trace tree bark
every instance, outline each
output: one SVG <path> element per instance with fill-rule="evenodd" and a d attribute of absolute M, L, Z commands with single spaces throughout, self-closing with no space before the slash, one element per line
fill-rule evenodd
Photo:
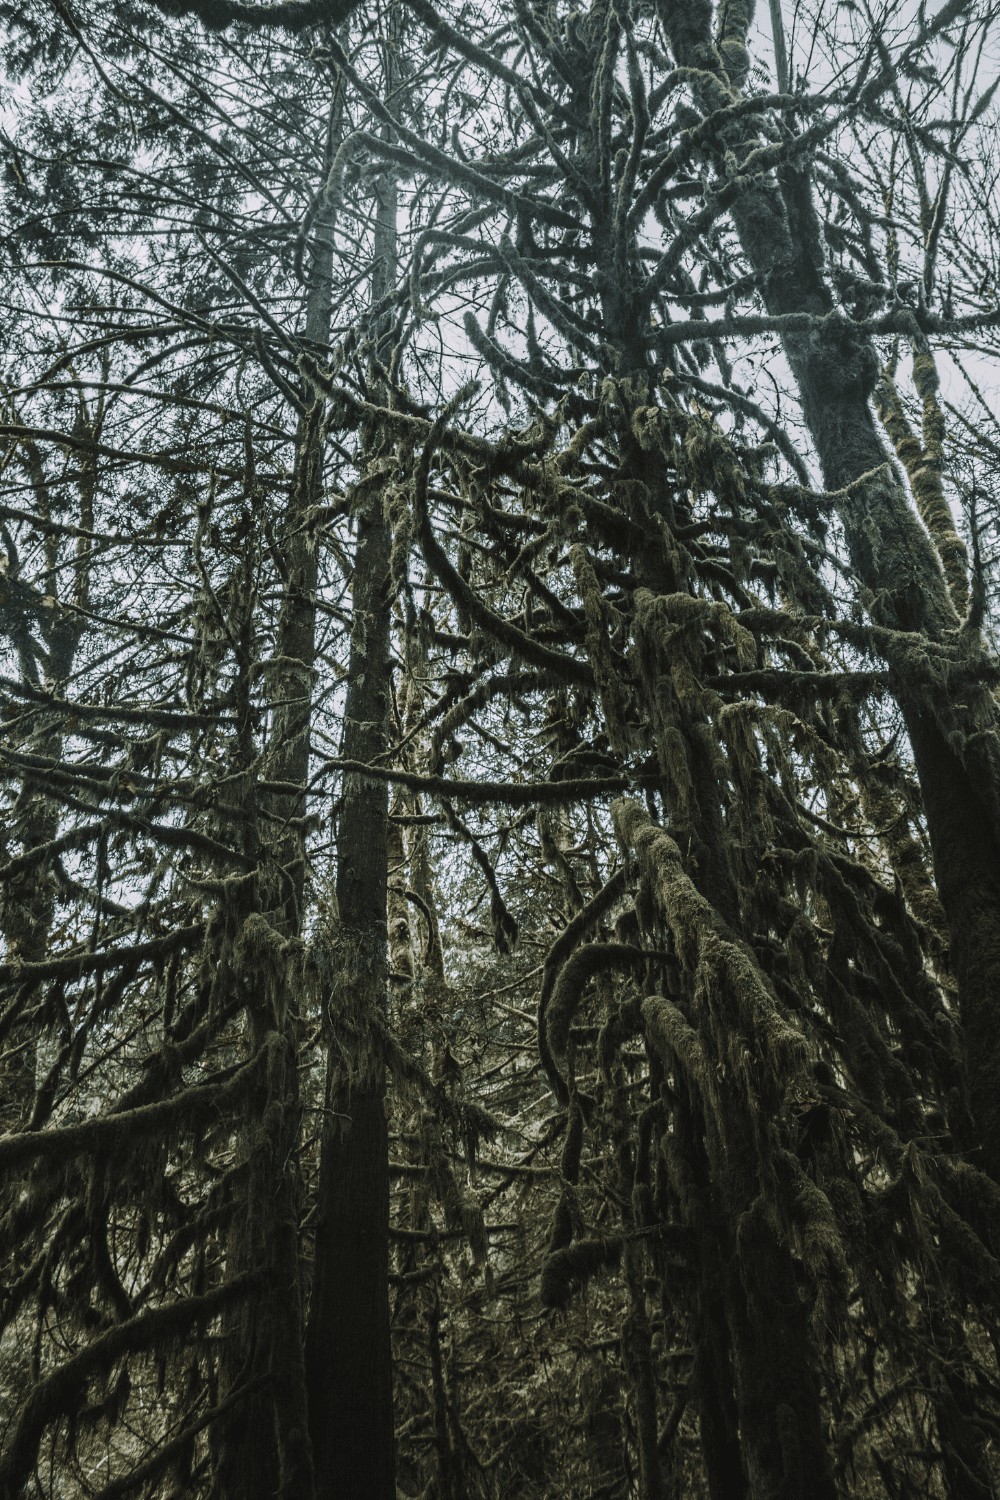
<path fill-rule="evenodd" d="M 379 1024 L 385 1017 L 387 985 L 387 785 L 347 776 L 338 833 L 338 882 L 342 967 L 331 1023 L 338 1035 L 337 1055 L 331 1056 L 323 1136 L 314 1279 L 307 1342 L 310 1420 L 320 1500 L 394 1500 L 393 1415 L 388 1303 L 388 1146 L 384 1104 L 385 1070 L 380 1051 Z M 361 522 L 355 566 L 354 623 L 343 744 L 346 759 L 373 761 L 385 748 L 389 697 L 388 530 L 377 495 L 373 509 Z"/>
<path fill-rule="evenodd" d="M 388 787 L 350 774 L 345 777 L 337 843 L 341 971 L 330 1009 L 334 1040 L 329 1061 L 322 1145 L 313 1287 L 306 1346 L 310 1428 L 316 1467 L 318 1500 L 395 1500 L 395 1463 L 388 1274 L 389 1166 L 381 1031 L 388 1011 Z M 379 483 L 365 483 L 363 458 L 353 589 L 353 618 L 342 748 L 346 760 L 377 762 L 387 747 L 390 705 L 391 536 Z M 387 173 L 378 183 L 372 283 L 373 324 L 376 358 L 387 362 L 389 323 L 377 310 L 395 281 L 397 198 L 396 181 Z M 390 12 L 385 92 L 394 89 L 398 12 Z M 380 433 L 364 434 L 364 455 L 370 458 L 384 446 Z"/>

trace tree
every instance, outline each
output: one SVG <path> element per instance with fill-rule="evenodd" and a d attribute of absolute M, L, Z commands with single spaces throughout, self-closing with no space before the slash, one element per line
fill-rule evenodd
<path fill-rule="evenodd" d="M 957 3 L 890 24 L 856 8 L 819 13 L 786 39 L 779 6 L 756 64 L 751 8 L 611 3 L 441 15 L 420 1 L 389 11 L 201 3 L 36 27 L 19 65 L 94 84 L 97 160 L 51 104 L 10 149 L 17 254 L 7 433 L 29 500 L 8 496 L 8 784 L 19 817 L 4 873 L 8 1056 L 29 1114 L 0 1144 L 18 1179 L 4 1221 L 13 1267 L 8 1329 L 35 1349 L 2 1470 L 8 1489 L 383 1496 L 393 1487 L 387 1302 L 395 1337 L 399 1485 L 409 1494 L 991 1495 L 997 1481 L 997 741 L 989 566 L 992 478 L 974 416 L 944 403 L 942 370 L 981 392 L 993 343 L 989 11 Z M 92 623 L 65 661 L 54 656 L 51 620 Z M 969 446 L 949 461 L 947 420 Z M 127 648 L 131 681 L 106 679 Z"/>
<path fill-rule="evenodd" d="M 307 1342 L 311 1437 L 317 1460 L 317 1495 L 394 1493 L 394 1445 L 388 1289 L 389 1161 L 385 1104 L 386 1078 L 382 1044 L 388 1004 L 388 785 L 346 772 L 338 821 L 339 1005 L 327 1068 L 326 1106 L 318 1198 L 314 1272 Z M 399 456 L 371 418 L 362 434 L 361 479 L 352 501 L 358 524 L 352 583 L 352 625 L 341 751 L 346 763 L 377 764 L 387 750 L 392 676 L 390 656 L 392 535 L 382 490 Z M 392 322 L 387 305 L 396 284 L 397 192 L 392 167 L 376 180 L 372 255 L 369 389 L 387 405 L 393 396 L 382 374 L 392 355 Z M 400 16 L 395 6 L 388 12 L 381 41 L 383 87 L 391 99 L 399 88 Z"/>
<path fill-rule="evenodd" d="M 51 1255 L 29 1256 L 21 1295 L 36 1299 L 40 1324 L 66 1276 L 75 1278 L 59 1331 L 77 1357 L 72 1381 L 44 1342 L 35 1355 L 35 1398 L 16 1417 L 5 1482 L 19 1493 L 44 1423 L 65 1412 L 71 1423 L 56 1466 L 74 1462 L 77 1412 L 91 1380 L 106 1376 L 113 1421 L 138 1424 L 138 1475 L 150 1482 L 174 1468 L 194 1484 L 201 1468 L 225 1494 L 271 1493 L 280 1481 L 303 1493 L 312 1485 L 303 1342 L 305 1309 L 297 1171 L 301 1117 L 296 1074 L 306 999 L 319 970 L 304 954 L 308 759 L 320 568 L 313 536 L 327 478 L 324 401 L 280 371 L 290 343 L 322 344 L 348 267 L 333 268 L 326 204 L 320 202 L 305 289 L 292 291 L 295 247 L 281 215 L 277 286 L 253 248 L 275 231 L 261 220 L 289 185 L 283 160 L 246 129 L 229 65 L 269 80 L 253 102 L 281 113 L 281 69 L 266 66 L 271 49 L 238 58 L 199 53 L 194 69 L 172 59 L 172 91 L 148 83 L 151 46 L 134 34 L 122 59 L 115 17 L 100 39 L 127 80 L 109 107 L 146 111 L 147 142 L 163 147 L 165 117 L 182 151 L 164 163 L 161 178 L 126 154 L 108 168 L 127 188 L 123 218 L 96 235 L 95 265 L 56 266 L 55 300 L 98 301 L 103 280 L 126 287 L 122 320 L 83 339 L 82 368 L 71 351 L 52 373 L 119 399 L 97 515 L 90 509 L 86 540 L 122 536 L 124 563 L 107 577 L 114 603 L 98 616 L 119 656 L 122 637 L 132 649 L 124 708 L 100 647 L 105 689 L 95 704 L 87 671 L 77 683 L 73 719 L 133 723 L 148 740 L 138 752 L 107 729 L 94 730 L 112 805 L 61 842 L 25 833 L 21 865 L 37 870 L 64 847 L 85 853 L 77 903 L 95 902 L 99 919 L 82 941 L 99 976 L 111 969 L 116 987 L 74 997 L 75 1018 L 48 997 L 52 1024 L 66 1032 L 28 1123 L 37 1129 L 58 1102 L 64 1120 L 91 1109 L 95 1082 L 114 1102 L 98 1134 L 99 1180 L 78 1210 L 72 1176 L 45 1183 L 24 1222 L 24 1202 L 12 1206 L 17 1254 L 57 1216 L 96 1216 L 89 1249 L 57 1240 Z M 167 1414 L 152 1406 L 141 1353 L 216 1316 Z M 174 848 L 186 923 L 152 900 L 163 871 L 150 862 L 146 899 L 129 862 L 131 837 L 163 841 Z M 328 70 L 318 81 L 320 128 L 296 162 L 315 152 L 322 185 L 336 150 L 338 89 Z M 133 461 L 128 439 L 161 405 L 183 457 Z M 152 480 L 159 466 L 180 479 L 156 510 L 141 493 L 128 495 L 141 525 L 123 524 L 121 474 L 136 468 Z M 86 745 L 64 767 L 62 817 L 94 798 Z M 171 601 L 158 611 L 122 603 L 122 581 L 142 558 L 145 599 L 161 584 Z M 73 959 L 32 973 L 18 967 L 18 1018 L 44 978 L 79 970 Z M 140 998 L 148 965 L 177 950 L 164 998 Z M 144 1107 L 159 1113 L 151 1164 L 142 1160 Z M 60 257 L 46 214 L 21 226 Z M 103 1339 L 108 1297 L 128 1334 Z M 190 559 L 193 588 L 177 580 L 170 548 Z M 260 298 L 293 311 L 287 338 Z M 147 259 L 140 234 L 153 216 L 155 254 Z M 50 1144 L 70 1156 L 80 1145 L 71 1131 Z M 51 122 L 41 118 L 36 143 L 43 164 Z M 61 183 L 72 216 L 80 176 Z M 184 369 L 185 347 L 215 357 Z M 214 67 L 219 98 L 208 101 L 204 80 Z M 139 1234 L 120 1226 L 137 1213 L 148 1221 Z M 21 422 L 10 428 L 16 444 L 34 441 Z M 95 882 L 85 858 L 95 840 L 99 859 Z M 152 320 L 129 327 L 137 308 L 152 308 Z M 144 944 L 144 930 L 163 921 L 164 935 Z M 51 677 L 39 698 L 50 723 Z M 192 254 L 208 276 L 191 285 Z M 125 1232 L 132 1247 L 121 1264 L 116 1248 Z M 96 375 L 86 358 L 95 347 L 104 359 Z M 132 1138 L 140 1161 L 132 1167 L 123 1139 Z M 73 1087 L 87 1048 L 84 1090 Z M 114 139 L 115 113 L 97 131 Z M 14 187 L 28 195 L 33 185 L 23 172 Z M 72 945 L 80 919 L 63 928 Z M 18 515 L 29 536 L 37 518 Z"/>

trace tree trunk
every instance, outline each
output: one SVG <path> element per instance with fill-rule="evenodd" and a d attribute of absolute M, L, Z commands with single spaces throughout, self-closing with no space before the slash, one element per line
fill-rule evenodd
<path fill-rule="evenodd" d="M 393 1414 L 388 1304 L 388 1146 L 384 1104 L 385 1076 L 379 1033 L 385 1014 L 387 985 L 387 786 L 347 775 L 339 827 L 337 890 L 343 962 L 332 1022 L 338 1055 L 331 1056 L 323 1134 L 313 1289 L 307 1340 L 310 1421 L 320 1500 L 394 1500 Z M 389 697 L 388 606 L 389 536 L 377 494 L 370 514 L 361 521 L 355 566 L 354 621 L 343 746 L 346 759 L 372 761 L 385 749 Z"/>
<path fill-rule="evenodd" d="M 878 432 L 870 403 L 879 371 L 874 344 L 839 318 L 822 274 L 823 252 L 806 172 L 795 169 L 771 178 L 757 178 L 740 192 L 731 214 L 771 315 L 810 313 L 817 326 L 782 336 L 827 488 L 834 492 L 853 566 L 870 595 L 873 620 L 897 632 L 918 632 L 960 663 L 963 653 L 972 667 L 978 642 L 958 635 L 959 622 L 933 541 L 921 523 Z M 925 806 L 939 892 L 949 923 L 965 1043 L 971 1104 L 977 1135 L 973 1160 L 1000 1181 L 1000 1027 L 997 1022 L 1000 987 L 1000 795 L 995 704 L 986 690 L 969 685 L 962 703 L 942 701 L 941 687 L 919 679 L 917 643 L 910 640 L 885 650 L 912 749 Z M 690 3 L 682 7 L 659 7 L 678 62 L 702 70 L 698 88 L 706 112 L 739 99 L 707 29 L 710 9 Z M 742 11 L 731 19 L 731 45 L 742 47 L 749 16 Z M 745 151 L 759 144 L 739 129 L 730 144 Z"/>
<path fill-rule="evenodd" d="M 313 1287 L 307 1336 L 309 1417 L 320 1500 L 396 1500 L 388 1274 L 389 1175 L 382 1034 L 388 1000 L 388 787 L 350 774 L 345 775 L 337 845 L 341 971 L 329 1018 L 335 1036 L 329 1061 L 322 1145 Z M 387 746 L 391 688 L 389 641 L 391 610 L 390 563 L 391 538 L 380 482 L 366 483 L 363 458 L 353 587 L 353 620 L 342 748 L 345 760 L 376 763 Z M 376 311 L 395 281 L 397 188 L 388 173 L 378 183 L 371 300 Z M 398 45 L 398 15 L 392 9 L 386 64 L 386 92 L 391 95 L 395 73 L 394 47 Z M 378 360 L 386 361 L 389 321 L 377 311 L 372 330 Z M 364 438 L 365 456 L 372 457 L 384 447 L 380 434 L 370 431 Z"/>
<path fill-rule="evenodd" d="M 251 1163 L 245 1207 L 238 1220 L 232 1250 L 234 1273 L 268 1267 L 272 1273 L 263 1295 L 233 1316 L 226 1366 L 226 1386 L 261 1381 L 261 1389 L 239 1404 L 221 1436 L 219 1466 L 221 1493 L 229 1500 L 269 1500 L 278 1492 L 310 1500 L 315 1480 L 306 1423 L 305 1316 L 299 1236 L 301 1205 L 298 1055 L 302 1020 L 290 964 L 279 1005 L 263 994 L 251 1009 L 249 1029 L 251 1051 L 270 1045 L 274 1059 L 251 1102 L 252 1125 L 242 1143 Z M 281 535 L 285 584 L 276 650 L 278 667 L 273 684 L 274 709 L 268 765 L 269 778 L 296 791 L 283 791 L 273 799 L 279 832 L 274 856 L 279 878 L 261 883 L 258 900 L 283 939 L 300 937 L 306 882 L 305 836 L 316 643 L 317 555 L 307 518 L 322 493 L 325 414 L 323 397 L 306 383 L 301 391 L 306 407 L 297 427 L 294 477 Z M 325 344 L 330 336 L 332 241 L 330 218 L 334 205 L 327 202 L 316 217 L 304 333 L 310 344 Z M 325 157 L 328 172 L 340 141 L 343 92 L 338 88 L 331 103 Z M 252 492 L 247 502 L 260 503 Z"/>

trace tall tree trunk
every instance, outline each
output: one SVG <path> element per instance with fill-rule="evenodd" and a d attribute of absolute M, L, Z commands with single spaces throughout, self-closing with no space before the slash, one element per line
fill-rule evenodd
<path fill-rule="evenodd" d="M 773 177 L 755 177 L 734 202 L 732 214 L 743 248 L 756 273 L 767 308 L 772 315 L 810 314 L 816 325 L 781 336 L 828 489 L 834 492 L 853 566 L 870 597 L 873 620 L 898 632 L 918 632 L 959 664 L 974 667 L 979 643 L 974 633 L 964 637 L 934 542 L 919 519 L 877 429 L 870 402 L 879 373 L 875 346 L 840 319 L 822 273 L 824 259 L 807 169 L 794 168 Z M 971 1105 L 977 1132 L 974 1161 L 1000 1181 L 1000 771 L 995 704 L 986 689 L 963 687 L 963 703 L 942 702 L 942 688 L 922 679 L 913 639 L 884 649 L 913 752 L 925 806 L 938 886 L 949 924 L 966 1051 Z M 658 6 L 678 62 L 701 70 L 697 89 L 706 112 L 737 102 L 740 77 L 727 70 L 710 34 L 711 7 L 688 0 L 684 5 Z M 726 18 L 726 59 L 745 57 L 745 38 L 753 6 L 733 6 Z M 726 143 L 744 151 L 758 145 L 739 126 Z"/>
<path fill-rule="evenodd" d="M 388 1274 L 389 1173 L 382 1032 L 388 1009 L 388 787 L 349 773 L 345 776 L 337 842 L 341 973 L 330 1011 L 334 1040 L 329 1061 L 322 1143 L 313 1286 L 307 1337 L 310 1429 L 316 1466 L 318 1500 L 395 1500 L 396 1494 Z M 353 618 L 342 748 L 346 760 L 376 763 L 387 747 L 390 703 L 391 536 L 380 481 L 366 481 L 363 465 L 385 446 L 380 433 L 365 434 L 353 585 Z M 372 283 L 376 359 L 385 362 L 389 321 L 378 308 L 395 283 L 397 198 L 396 181 L 387 173 L 378 183 Z M 388 22 L 385 92 L 392 94 L 398 38 L 395 7 Z"/>
<path fill-rule="evenodd" d="M 332 1022 L 339 1044 L 330 1060 L 322 1148 L 314 1279 L 307 1342 L 310 1421 L 320 1499 L 392 1500 L 394 1489 L 392 1394 L 388 1301 L 388 1146 L 384 1104 L 385 1072 L 378 1030 L 385 1016 L 387 985 L 387 848 L 388 798 L 386 785 L 347 775 L 339 827 L 337 892 L 340 918 L 342 969 Z M 376 492 L 360 522 L 354 580 L 354 620 L 343 743 L 345 758 L 372 762 L 385 750 L 389 694 L 389 533 Z"/>
<path fill-rule="evenodd" d="M 965 1043 L 970 1101 L 976 1132 L 973 1161 L 1000 1179 L 1000 1028 L 997 1023 L 1000 982 L 1000 784 L 996 709 L 989 693 L 969 682 L 957 704 L 930 679 L 928 647 L 952 666 L 972 666 L 980 652 L 976 631 L 963 631 L 943 563 L 954 572 L 954 555 L 937 551 L 941 540 L 921 522 L 877 428 L 871 402 L 880 370 L 873 342 L 840 318 L 823 274 L 822 236 L 813 206 L 808 168 L 794 164 L 770 176 L 752 175 L 731 207 L 734 223 L 771 315 L 809 315 L 813 325 L 783 330 L 782 339 L 827 488 L 834 493 L 852 565 L 866 593 L 874 624 L 909 637 L 885 638 L 884 651 L 911 745 L 929 831 L 938 889 L 947 919 Z M 710 36 L 711 7 L 690 0 L 682 6 L 658 7 L 679 64 L 700 69 L 695 91 L 706 114 L 736 102 L 745 72 L 745 41 L 753 6 L 734 6 L 725 14 L 719 48 Z M 949 1494 L 973 1493 L 989 1465 L 981 1433 L 960 1419 L 961 1400 L 944 1387 L 935 1398 Z M 747 1447 L 749 1488 L 754 1496 L 777 1494 L 750 1452 L 768 1426 L 762 1413 L 741 1403 L 741 1429 L 754 1439 Z M 782 1293 L 763 1240 L 751 1258 L 778 1301 L 795 1298 L 794 1282 Z M 747 1345 L 758 1359 L 773 1340 L 775 1321 L 764 1316 Z M 724 133 L 727 147 L 745 155 L 759 144 L 739 125 Z M 743 1374 L 736 1352 L 736 1389 L 760 1384 L 751 1364 Z M 737 1296 L 735 1311 L 753 1312 L 752 1300 Z M 767 1396 L 772 1411 L 783 1398 L 776 1391 Z"/>
<path fill-rule="evenodd" d="M 250 1050 L 269 1048 L 272 1059 L 252 1100 L 253 1125 L 245 1132 L 244 1148 L 251 1163 L 246 1201 L 233 1241 L 234 1271 L 269 1269 L 265 1292 L 233 1318 L 226 1369 L 228 1386 L 260 1381 L 260 1390 L 236 1407 L 219 1445 L 220 1486 L 226 1500 L 268 1500 L 278 1492 L 310 1500 L 315 1482 L 306 1419 L 305 1318 L 300 1247 L 301 1187 L 297 1161 L 300 1115 L 298 1052 L 302 1019 L 293 963 L 286 966 L 281 982 L 285 991 L 278 1002 L 261 991 L 248 1008 Z M 297 427 L 293 483 L 280 535 L 285 582 L 276 648 L 269 776 L 286 789 L 274 798 L 279 830 L 274 862 L 277 879 L 258 882 L 257 904 L 283 942 L 301 936 L 306 879 L 305 833 L 316 644 L 317 553 L 307 520 L 322 492 L 326 411 L 323 396 L 306 382 L 302 391 L 305 408 Z M 327 344 L 330 330 L 334 203 L 326 202 L 315 220 L 304 334 L 310 346 Z M 344 93 L 338 88 L 330 105 L 324 176 L 328 174 L 340 140 Z M 247 502 L 260 503 L 252 487 L 251 434 L 247 431 Z"/>

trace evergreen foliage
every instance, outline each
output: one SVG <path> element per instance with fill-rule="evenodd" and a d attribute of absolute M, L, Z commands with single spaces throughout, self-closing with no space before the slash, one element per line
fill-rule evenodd
<path fill-rule="evenodd" d="M 0 1246 L 0 1497 L 189 1496 L 217 1500 L 494 1500 L 994 1496 L 1000 1483 L 1000 746 L 996 566 L 999 436 L 990 396 L 998 326 L 993 11 L 961 0 L 887 19 L 862 5 L 771 13 L 762 32 L 748 3 L 519 0 L 509 7 L 161 0 L 30 9 L 1 3 L 6 81 L 0 492 Z"/>

